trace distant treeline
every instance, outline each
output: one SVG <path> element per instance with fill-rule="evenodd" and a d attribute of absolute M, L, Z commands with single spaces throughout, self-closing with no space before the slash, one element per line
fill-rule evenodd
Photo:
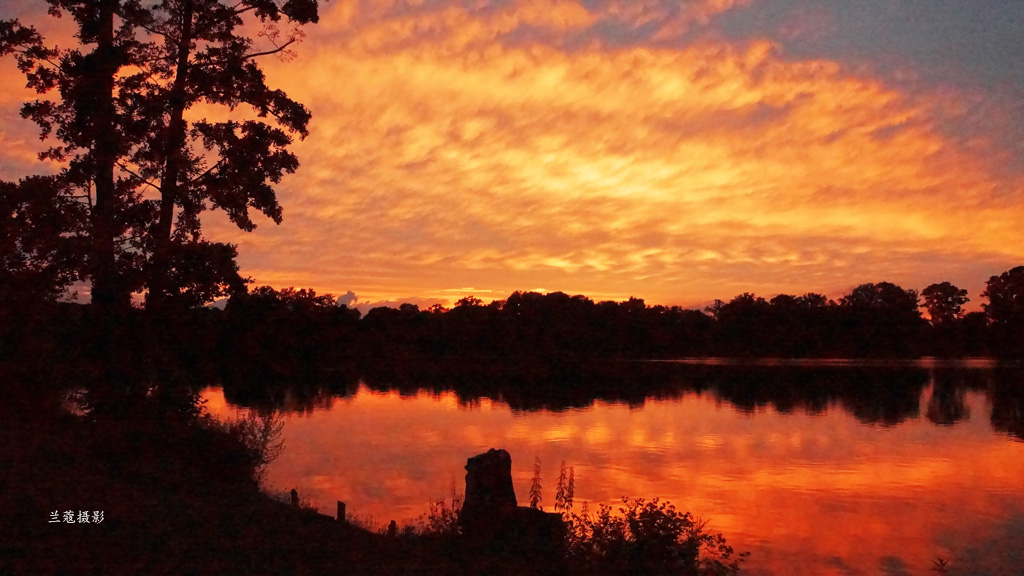
<path fill-rule="evenodd" d="M 886 282 L 860 285 L 837 301 L 818 294 L 779 295 L 768 300 L 746 292 L 728 301 L 717 301 L 703 311 L 658 305 L 649 307 L 642 299 L 595 302 L 585 296 L 560 293 L 515 292 L 506 299 L 488 303 L 466 296 L 449 309 L 437 305 L 423 311 L 413 304 L 371 309 L 365 316 L 315 291 L 262 287 L 234 294 L 223 309 L 185 308 L 157 316 L 140 309 L 128 310 L 116 323 L 119 342 L 116 356 L 147 362 L 169 359 L 192 366 L 223 362 L 281 376 L 344 366 L 359 359 L 373 362 L 420 358 L 520 358 L 572 360 L 698 357 L 889 358 L 992 356 L 1012 359 L 1024 357 L 1024 266 L 989 279 L 981 312 L 962 313 L 967 292 L 948 283 L 934 284 L 919 292 Z M 102 319 L 90 305 L 55 303 L 36 309 L 6 309 L 0 334 L 5 354 L 53 352 L 63 359 L 99 355 L 91 330 Z"/>
<path fill-rule="evenodd" d="M 595 302 L 585 296 L 561 293 L 518 292 L 488 304 L 474 297 L 462 298 L 451 310 L 437 305 L 423 311 L 414 304 L 372 309 L 364 316 L 312 291 L 262 287 L 230 298 L 221 321 L 233 355 L 242 356 L 255 350 L 285 352 L 292 361 L 329 362 L 350 354 L 378 358 L 413 357 L 611 358 L 661 358 L 706 356 L 818 358 L 999 356 L 1016 357 L 1024 350 L 1024 266 L 990 278 L 981 312 L 963 313 L 967 292 L 946 282 L 927 287 L 920 293 L 886 282 L 860 285 L 836 302 L 818 294 L 780 295 L 768 300 L 746 292 L 727 302 L 717 301 L 703 311 L 647 304 L 641 299 Z"/>

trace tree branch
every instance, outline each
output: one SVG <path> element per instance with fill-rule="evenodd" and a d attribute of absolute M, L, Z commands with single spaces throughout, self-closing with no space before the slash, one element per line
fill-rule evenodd
<path fill-rule="evenodd" d="M 199 175 L 189 180 L 189 184 L 192 184 L 200 180 L 209 174 L 216 169 L 223 165 L 224 159 L 219 160 L 219 161 Z"/>
<path fill-rule="evenodd" d="M 118 167 L 129 174 L 137 178 L 144 184 L 154 189 L 155 191 L 160 192 L 161 188 L 153 183 L 152 181 L 142 176 L 134 171 L 130 169 L 123 162 L 118 162 Z"/>
<path fill-rule="evenodd" d="M 272 50 L 261 52 L 244 55 L 241 57 L 244 59 L 249 59 L 278 53 L 286 49 L 290 45 L 296 42 L 298 40 L 294 38 L 280 46 Z"/>
<path fill-rule="evenodd" d="M 237 8 L 243 4 L 243 2 L 238 2 L 233 6 L 225 17 L 220 19 L 214 20 L 206 24 L 200 31 L 199 36 L 208 32 L 208 31 L 232 17 L 237 17 L 247 12 L 254 10 L 256 8 L 252 5 L 242 9 Z"/>
<path fill-rule="evenodd" d="M 139 26 L 151 34 L 159 36 L 166 38 L 169 35 L 165 32 L 162 32 L 156 29 L 151 27 L 144 24 L 139 24 Z"/>

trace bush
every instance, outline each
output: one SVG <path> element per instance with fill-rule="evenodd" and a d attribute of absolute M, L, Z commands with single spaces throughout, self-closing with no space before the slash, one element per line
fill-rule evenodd
<path fill-rule="evenodd" d="M 452 536 L 457 535 L 461 532 L 459 520 L 462 509 L 464 495 L 457 492 L 453 484 L 449 498 L 442 497 L 435 501 L 430 501 L 428 513 L 418 518 L 418 532 L 427 535 Z"/>
<path fill-rule="evenodd" d="M 734 559 L 732 549 L 721 534 L 712 534 L 705 531 L 707 523 L 688 512 L 679 513 L 672 504 L 654 499 L 648 503 L 643 499 L 623 499 L 624 507 L 619 509 L 621 516 L 612 516 L 611 506 L 602 506 L 595 516 L 584 510 L 579 514 L 565 514 L 568 531 L 568 558 L 572 567 L 583 573 L 622 574 L 679 574 L 699 576 L 721 576 L 739 573 L 739 563 L 748 555 L 744 552 Z"/>
<path fill-rule="evenodd" d="M 284 425 L 283 417 L 277 412 L 260 413 L 251 409 L 245 416 L 239 416 L 229 421 L 220 421 L 208 416 L 202 420 L 206 428 L 222 433 L 234 440 L 241 448 L 252 478 L 258 484 L 262 484 L 266 473 L 266 466 L 280 455 L 285 447 L 281 437 Z"/>

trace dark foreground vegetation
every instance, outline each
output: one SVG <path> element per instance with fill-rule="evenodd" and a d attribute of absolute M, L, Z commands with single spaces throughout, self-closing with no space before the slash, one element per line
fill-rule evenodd
<path fill-rule="evenodd" d="M 216 423 L 203 415 L 197 392 L 220 383 L 228 400 L 268 415 L 275 410 L 308 410 L 334 397 L 351 394 L 361 385 L 405 393 L 455 391 L 465 403 L 485 395 L 503 400 L 519 411 L 587 406 L 597 399 L 642 403 L 647 398 L 705 391 L 748 411 L 769 405 L 780 411 L 822 411 L 838 404 L 865 423 L 891 425 L 922 414 L 941 426 L 968 418 L 964 389 L 984 389 L 991 395 L 993 428 L 1024 439 L 1024 396 L 1019 371 L 1009 367 L 984 377 L 968 370 L 931 374 L 918 368 L 883 366 L 892 356 L 996 354 L 1011 366 L 1020 344 L 1020 310 L 995 306 L 997 288 L 1014 295 L 1023 267 L 990 280 L 986 312 L 925 321 L 907 292 L 892 285 L 864 285 L 837 303 L 809 297 L 764 300 L 747 294 L 703 312 L 644 305 L 641 301 L 599 303 L 562 294 L 518 293 L 490 305 L 466 298 L 451 310 L 377 309 L 365 316 L 309 291 L 259 289 L 235 293 L 224 310 L 199 307 L 101 310 L 93 305 L 7 299 L 0 311 L 0 366 L 5 398 L 0 415 L 0 510 L 5 532 L 0 548 L 0 574 L 311 574 L 506 573 L 510 574 L 693 573 L 700 566 L 727 574 L 737 566 L 689 562 L 694 540 L 723 547 L 689 515 L 655 502 L 627 501 L 618 515 L 606 510 L 567 519 L 565 546 L 537 555 L 529 545 L 483 546 L 466 541 L 457 524 L 426 521 L 421 530 L 400 530 L 393 536 L 338 523 L 271 498 L 259 491 L 259 469 L 274 452 L 267 430 L 253 423 Z M 766 364 L 722 366 L 638 360 L 703 355 L 825 357 L 842 354 L 874 359 L 853 369 Z M 52 513 L 103 511 L 103 523 L 50 523 Z M 83 416 L 64 409 L 70 389 Z M 934 385 L 928 407 L 920 405 L 922 389 Z M 795 300 L 804 307 L 789 315 L 782 313 Z M 898 307 L 882 304 L 899 291 Z"/>
<path fill-rule="evenodd" d="M 5 414 L 1 451 L 5 464 L 0 470 L 0 515 L 5 535 L 0 543 L 0 574 L 24 575 L 86 574 L 91 575 L 275 574 L 378 573 L 400 573 L 397 553 L 377 545 L 379 538 L 358 529 L 338 527 L 325 533 L 312 512 L 298 513 L 287 505 L 272 501 L 260 492 L 252 476 L 256 455 L 227 429 L 194 422 L 142 418 L 108 423 L 66 415 L 10 421 Z M 66 510 L 77 516 L 80 511 L 102 512 L 101 523 L 63 522 Z M 51 523 L 54 511 L 62 521 Z M 414 557 L 401 564 L 415 565 Z"/>

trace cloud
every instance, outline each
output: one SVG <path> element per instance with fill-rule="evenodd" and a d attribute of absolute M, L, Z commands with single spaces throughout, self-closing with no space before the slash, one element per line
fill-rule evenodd
<path fill-rule="evenodd" d="M 370 302 L 361 302 L 352 307 L 356 308 L 364 316 L 371 310 L 375 308 L 385 307 L 390 308 L 398 308 L 404 304 L 411 304 L 415 305 L 421 310 L 426 310 L 436 304 L 446 308 L 451 303 L 447 300 L 432 298 L 423 298 L 415 296 L 407 296 L 389 300 L 381 300 Z"/>
<path fill-rule="evenodd" d="M 350 308 L 354 308 L 358 302 L 358 298 L 356 294 L 352 291 L 348 291 L 343 295 L 337 298 L 337 303 L 341 306 L 345 306 Z"/>

